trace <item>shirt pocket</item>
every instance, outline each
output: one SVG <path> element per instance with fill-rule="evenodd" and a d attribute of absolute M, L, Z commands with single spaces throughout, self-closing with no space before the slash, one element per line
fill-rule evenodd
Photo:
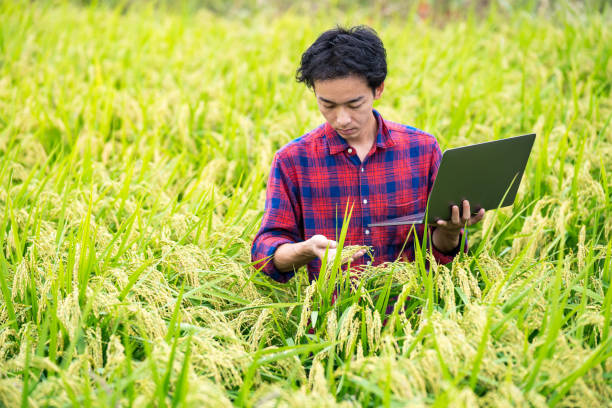
<path fill-rule="evenodd" d="M 413 198 L 409 196 L 389 195 L 386 210 L 388 220 L 389 219 L 411 215 L 421 211 L 421 200 Z M 412 224 L 406 224 L 408 225 L 388 226 L 384 227 L 386 236 L 385 241 L 393 245 L 403 245 L 408 237 L 408 242 L 412 241 L 413 237 L 409 236 Z"/>
<path fill-rule="evenodd" d="M 419 197 L 406 191 L 405 191 L 386 195 L 385 199 L 386 215 L 390 218 L 396 218 L 414 214 L 420 211 L 424 201 L 426 201 Z"/>

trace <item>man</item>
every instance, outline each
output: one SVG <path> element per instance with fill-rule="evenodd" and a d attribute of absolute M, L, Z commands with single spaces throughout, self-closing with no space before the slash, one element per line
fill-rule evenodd
<path fill-rule="evenodd" d="M 336 28 L 323 33 L 302 56 L 296 79 L 313 89 L 319 109 L 326 123 L 284 146 L 275 154 L 268 183 L 264 215 L 261 227 L 253 242 L 252 257 L 265 274 L 280 282 L 287 282 L 299 267 L 308 264 L 309 279 L 316 279 L 324 253 L 329 249 L 328 258 L 333 259 L 347 204 L 354 207 L 344 245 L 366 245 L 373 248 L 372 258 L 362 250 L 351 258 L 351 265 L 378 264 L 402 258 L 414 260 L 414 248 L 409 226 L 368 227 L 368 224 L 424 210 L 440 163 L 441 153 L 436 138 L 415 128 L 387 121 L 373 108 L 373 102 L 381 97 L 387 72 L 386 50 L 374 30 L 361 25 L 350 29 Z M 463 201 L 461 210 L 456 206 L 452 207 L 450 220 L 439 220 L 434 228 L 430 228 L 430 247 L 438 263 L 449 263 L 458 252 L 464 226 L 478 222 L 484 216 L 484 208 L 472 217 L 468 201 Z M 422 238 L 424 228 L 421 224 L 416 231 Z"/>

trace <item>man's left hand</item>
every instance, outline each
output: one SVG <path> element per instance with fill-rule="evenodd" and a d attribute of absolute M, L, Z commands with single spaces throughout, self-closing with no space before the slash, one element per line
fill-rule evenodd
<path fill-rule="evenodd" d="M 478 223 L 484 217 L 485 211 L 482 207 L 475 215 L 472 216 L 469 202 L 465 199 L 462 203 L 462 211 L 460 215 L 459 206 L 455 205 L 451 206 L 451 218 L 448 220 L 438 220 L 436 223 L 436 228 L 433 233 L 433 242 L 436 248 L 443 252 L 450 252 L 458 247 L 461 234 L 461 229 Z"/>

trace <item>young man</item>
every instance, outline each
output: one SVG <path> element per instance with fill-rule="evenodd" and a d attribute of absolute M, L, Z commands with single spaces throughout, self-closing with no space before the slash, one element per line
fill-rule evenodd
<path fill-rule="evenodd" d="M 303 53 L 296 79 L 312 88 L 320 111 L 327 122 L 284 146 L 275 154 L 268 183 L 264 217 L 252 247 L 252 258 L 267 275 L 280 282 L 287 282 L 299 267 L 308 264 L 309 279 L 316 279 L 325 251 L 329 248 L 328 256 L 334 258 L 336 241 L 342 227 L 347 204 L 354 207 L 344 245 L 367 245 L 373 248 L 373 259 L 361 251 L 351 258 L 352 265 L 375 264 L 401 259 L 414 260 L 414 248 L 409 226 L 368 227 L 368 224 L 424 210 L 440 163 L 441 153 L 436 138 L 415 128 L 387 121 L 373 107 L 373 102 L 381 97 L 387 72 L 386 50 L 374 30 L 362 25 L 351 29 L 335 28 L 324 33 Z M 430 230 L 429 245 L 439 263 L 449 263 L 459 251 L 462 228 L 480 221 L 484 214 L 484 208 L 471 217 L 469 202 L 463 201 L 461 210 L 453 205 L 451 220 L 441 220 Z M 422 238 L 424 227 L 420 224 L 416 231 Z"/>

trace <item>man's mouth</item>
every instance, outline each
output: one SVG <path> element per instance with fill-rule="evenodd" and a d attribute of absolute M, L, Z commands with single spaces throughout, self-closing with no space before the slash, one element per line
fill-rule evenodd
<path fill-rule="evenodd" d="M 348 129 L 340 129 L 336 130 L 339 131 L 337 132 L 343 135 L 350 135 L 356 132 L 357 129 L 355 128 L 352 128 Z"/>

